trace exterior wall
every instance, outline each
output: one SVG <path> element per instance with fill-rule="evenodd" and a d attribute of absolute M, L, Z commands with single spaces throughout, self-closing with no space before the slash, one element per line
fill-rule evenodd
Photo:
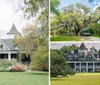
<path fill-rule="evenodd" d="M 78 52 L 79 56 L 86 56 L 87 54 L 87 50 L 81 49 L 79 49 Z"/>
<path fill-rule="evenodd" d="M 14 39 L 15 35 L 13 34 L 11 35 L 7 35 L 8 38 Z"/>

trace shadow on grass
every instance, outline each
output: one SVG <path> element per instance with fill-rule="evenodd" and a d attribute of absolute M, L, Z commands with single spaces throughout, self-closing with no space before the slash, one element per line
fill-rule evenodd
<path fill-rule="evenodd" d="M 67 80 L 71 80 L 71 77 L 75 75 L 69 75 L 69 76 L 58 78 L 53 77 L 52 76 L 51 81 L 59 81 L 59 80 L 63 81 Z"/>
<path fill-rule="evenodd" d="M 48 75 L 49 73 L 48 72 L 44 73 L 38 73 L 40 72 L 36 73 L 37 72 L 0 72 L 2 74 L 3 73 L 8 74 L 9 73 L 11 76 L 11 74 L 15 75 L 13 74 L 17 75 L 15 74 L 20 75 L 33 75 L 31 76 L 36 75 Z"/>
<path fill-rule="evenodd" d="M 23 72 L 23 74 L 27 75 L 25 74 L 30 75 L 48 75 L 50 73 L 47 72 L 43 73 L 39 73 L 38 71 L 38 73 L 34 72 Z"/>

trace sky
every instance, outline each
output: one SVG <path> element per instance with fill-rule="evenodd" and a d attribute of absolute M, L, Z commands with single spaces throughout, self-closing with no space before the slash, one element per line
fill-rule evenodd
<path fill-rule="evenodd" d="M 82 42 L 66 42 L 68 43 L 64 42 L 54 42 L 56 43 L 52 42 L 50 45 L 50 48 L 53 49 L 59 49 L 66 45 L 67 46 L 74 44 L 78 45 L 78 48 L 80 46 Z M 84 42 L 86 47 L 89 48 L 91 48 L 93 45 L 98 51 L 100 48 L 100 42 Z"/>
<path fill-rule="evenodd" d="M 22 18 L 23 14 L 23 12 L 21 11 L 16 12 L 18 13 L 15 12 L 19 4 L 19 1 L 21 0 L 0 0 L 0 37 L 6 37 L 6 33 L 10 30 L 13 24 L 14 23 L 16 27 L 18 30 L 18 31 L 22 32 L 22 28 L 25 27 L 26 24 L 31 23 L 29 21 L 25 20 Z"/>
<path fill-rule="evenodd" d="M 95 2 L 88 3 L 90 2 L 87 0 L 60 0 L 60 4 L 59 9 L 60 9 L 71 4 L 73 4 L 80 3 L 85 5 L 89 7 L 93 10 L 94 10 L 95 6 Z M 100 2 L 99 0 L 99 4 L 100 6 Z"/>

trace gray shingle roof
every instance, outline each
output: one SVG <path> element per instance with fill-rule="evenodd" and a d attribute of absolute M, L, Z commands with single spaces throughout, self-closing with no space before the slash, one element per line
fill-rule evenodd
<path fill-rule="evenodd" d="M 16 50 L 14 46 L 14 44 L 13 39 L 1 39 L 6 46 L 11 50 Z"/>
<path fill-rule="evenodd" d="M 87 50 L 87 48 L 84 43 L 82 43 L 79 48 L 79 49 L 83 49 Z"/>
<path fill-rule="evenodd" d="M 21 35 L 21 34 L 16 28 L 14 24 L 13 24 L 10 30 L 7 34 L 7 35 L 12 34 Z"/>

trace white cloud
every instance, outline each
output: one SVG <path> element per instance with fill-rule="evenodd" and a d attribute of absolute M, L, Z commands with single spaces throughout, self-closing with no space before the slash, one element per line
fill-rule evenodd
<path fill-rule="evenodd" d="M 100 0 L 97 0 L 93 3 L 95 4 L 94 10 L 94 12 L 99 5 L 100 7 Z"/>
<path fill-rule="evenodd" d="M 100 6 L 100 5 L 96 5 L 93 9 L 95 11 L 98 6 Z"/>

